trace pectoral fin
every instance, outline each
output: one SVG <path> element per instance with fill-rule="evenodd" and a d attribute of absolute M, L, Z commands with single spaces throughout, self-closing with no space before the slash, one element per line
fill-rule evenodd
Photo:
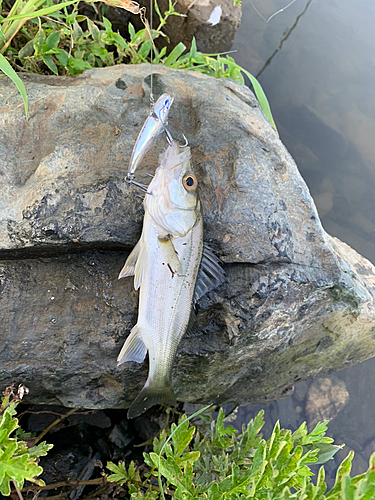
<path fill-rule="evenodd" d="M 130 334 L 121 350 L 119 355 L 117 359 L 118 365 L 119 365 L 127 361 L 134 361 L 138 363 L 142 363 L 144 361 L 147 351 L 142 339 L 140 330 L 137 323 L 132 329 Z"/>
<path fill-rule="evenodd" d="M 168 265 L 172 273 L 178 274 L 182 274 L 181 264 L 178 256 L 173 244 L 172 240 L 169 238 L 159 238 L 158 240 L 164 262 L 167 266 Z"/>

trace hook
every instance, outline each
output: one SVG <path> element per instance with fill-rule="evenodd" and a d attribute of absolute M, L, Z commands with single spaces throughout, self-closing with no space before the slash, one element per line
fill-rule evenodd
<path fill-rule="evenodd" d="M 164 130 L 166 134 L 167 141 L 169 145 L 170 146 L 171 146 L 173 142 L 173 138 L 170 133 L 168 129 L 166 127 Z"/>
<path fill-rule="evenodd" d="M 188 144 L 189 144 L 187 139 L 183 133 L 182 135 L 185 140 L 185 144 L 184 145 L 180 145 L 181 148 L 184 148 L 188 146 Z"/>

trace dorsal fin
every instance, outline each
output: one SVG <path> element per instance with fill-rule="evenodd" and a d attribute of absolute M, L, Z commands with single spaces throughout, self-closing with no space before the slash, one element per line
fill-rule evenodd
<path fill-rule="evenodd" d="M 208 245 L 204 244 L 202 259 L 198 273 L 194 295 L 194 302 L 197 302 L 202 296 L 218 287 L 226 281 L 226 274 L 221 266 L 221 262 L 218 257 L 217 258 Z"/>

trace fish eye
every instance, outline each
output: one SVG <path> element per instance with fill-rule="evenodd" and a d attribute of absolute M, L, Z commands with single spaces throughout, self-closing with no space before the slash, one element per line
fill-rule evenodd
<path fill-rule="evenodd" d="M 196 177 L 192 174 L 188 174 L 184 176 L 182 182 L 185 189 L 189 192 L 193 192 L 197 189 L 197 185 L 198 185 Z"/>

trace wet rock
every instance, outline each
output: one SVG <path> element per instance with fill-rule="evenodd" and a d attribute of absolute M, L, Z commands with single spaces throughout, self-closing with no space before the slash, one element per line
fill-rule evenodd
<path fill-rule="evenodd" d="M 319 421 L 333 420 L 349 401 L 349 394 L 343 381 L 332 375 L 330 378 L 319 378 L 312 383 L 308 391 L 306 403 L 306 416 L 309 430 L 312 430 Z"/>
<path fill-rule="evenodd" d="M 149 441 L 151 442 L 156 435 L 160 432 L 161 428 L 160 423 L 152 418 L 149 418 L 144 416 L 140 416 L 134 419 L 133 427 L 136 435 L 138 439 L 145 443 Z"/>
<path fill-rule="evenodd" d="M 29 98 L 30 116 L 26 122 L 19 94 L 5 78 L 0 80 L 0 308 L 2 339 L 0 354 L 0 386 L 23 382 L 30 388 L 29 402 L 98 409 L 127 407 L 145 383 L 148 363 L 116 366 L 117 355 L 136 320 L 138 293 L 133 290 L 132 279 L 116 280 L 119 272 L 142 230 L 142 209 L 137 190 L 123 182 L 133 144 L 149 110 L 149 66 L 121 66 L 89 71 L 74 79 L 23 75 Z M 203 206 L 206 240 L 223 260 L 229 282 L 200 300 L 197 306 L 199 330 L 182 338 L 172 374 L 177 399 L 194 403 L 242 404 L 272 401 L 293 393 L 293 383 L 356 363 L 375 355 L 375 267 L 343 243 L 323 231 L 313 202 L 295 164 L 266 119 L 249 89 L 230 81 L 212 79 L 197 73 L 176 71 L 161 67 L 154 78 L 156 96 L 166 90 L 176 97 L 169 119 L 171 134 L 177 138 L 185 134 L 189 139 Z M 163 140 L 147 155 L 137 175 L 140 182 L 149 182 L 146 173 L 153 171 L 165 144 Z"/>
<path fill-rule="evenodd" d="M 66 413 L 66 409 L 60 406 L 46 405 L 39 405 L 35 407 L 31 407 L 27 412 L 31 414 L 28 419 L 28 427 L 29 431 L 39 433 Z M 49 432 L 52 433 L 58 432 L 63 429 L 80 424 L 88 424 L 92 426 L 105 429 L 111 426 L 111 420 L 103 411 L 92 410 L 94 411 L 81 412 L 75 413 L 64 419 L 59 423 L 51 428 Z"/>
<path fill-rule="evenodd" d="M 90 447 L 79 438 L 79 433 L 75 430 L 70 437 L 66 435 L 64 436 L 65 440 L 64 442 L 65 446 L 54 447 L 49 452 L 47 458 L 43 460 L 43 471 L 42 478 L 47 484 L 70 480 L 74 481 L 78 479 L 80 471 L 86 466 L 90 459 L 92 451 Z"/>
<path fill-rule="evenodd" d="M 115 425 L 110 434 L 109 435 L 109 440 L 116 445 L 119 449 L 124 449 L 133 441 L 133 436 L 130 435 L 128 422 L 126 420 L 122 420 L 119 424 Z"/>

